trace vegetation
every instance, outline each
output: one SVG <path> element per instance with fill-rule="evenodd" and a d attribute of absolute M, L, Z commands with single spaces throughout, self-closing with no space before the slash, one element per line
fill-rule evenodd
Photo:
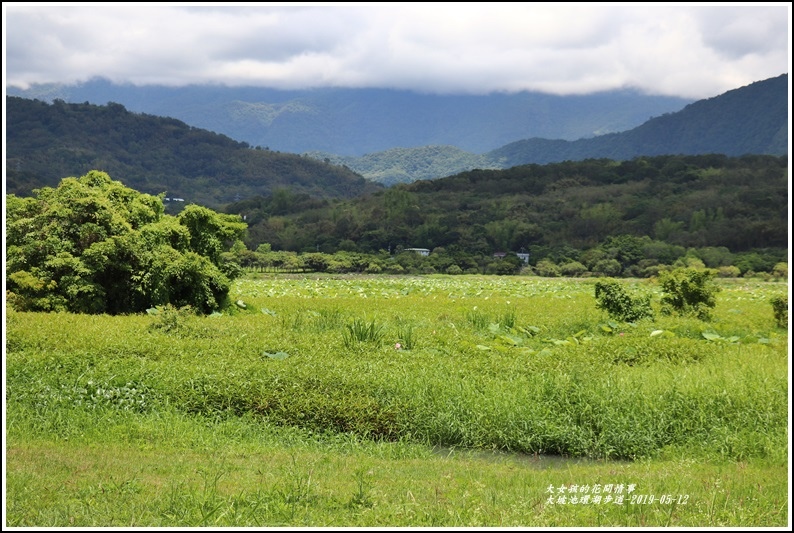
<path fill-rule="evenodd" d="M 674 312 L 681 314 L 692 314 L 703 320 L 710 319 L 710 311 L 716 304 L 716 294 L 720 289 L 713 281 L 715 273 L 713 270 L 705 269 L 685 268 L 661 273 L 659 281 L 664 293 L 661 299 L 662 311 L 667 313 Z"/>
<path fill-rule="evenodd" d="M 321 152 L 306 152 L 309 157 L 347 167 L 369 180 L 388 186 L 420 180 L 433 179 L 449 176 L 477 168 L 484 169 L 497 169 L 502 167 L 486 156 L 473 154 L 452 146 L 438 146 L 433 145 L 414 148 L 392 148 L 388 150 L 364 155 L 359 157 L 349 156 L 342 156 Z"/>
<path fill-rule="evenodd" d="M 772 305 L 775 319 L 779 327 L 788 327 L 788 298 L 785 296 L 775 296 L 770 301 Z"/>
<path fill-rule="evenodd" d="M 596 282 L 595 287 L 596 308 L 607 311 L 610 317 L 616 320 L 627 322 L 634 322 L 646 318 L 653 318 L 653 313 L 650 302 L 650 294 L 643 297 L 633 297 L 626 293 L 623 284 L 613 279 L 608 279 Z"/>
<path fill-rule="evenodd" d="M 216 209 L 233 201 L 259 195 L 266 195 L 280 188 L 289 188 L 293 193 L 310 195 L 317 200 L 339 197 L 347 198 L 381 188 L 347 169 L 310 158 L 253 147 L 218 134 L 196 128 L 174 119 L 128 112 L 123 105 L 112 102 L 102 106 L 87 104 L 69 104 L 57 99 L 52 104 L 16 97 L 6 97 L 6 192 L 18 195 L 30 195 L 35 188 L 56 186 L 63 176 L 81 176 L 93 169 L 100 169 L 113 176 L 121 176 L 127 185 L 139 191 L 174 198 Z M 177 201 L 165 202 L 170 212 L 176 213 L 184 204 Z"/>
<path fill-rule="evenodd" d="M 32 198 L 6 195 L 6 297 L 9 304 L 18 310 L 116 314 L 135 312 L 160 305 L 191 306 L 200 312 L 211 312 L 224 304 L 233 278 L 239 273 L 239 267 L 225 261 L 224 254 L 232 243 L 241 237 L 246 227 L 237 216 L 216 213 L 205 207 L 189 205 L 176 217 L 164 214 L 162 198 L 136 192 L 99 171 L 92 171 L 79 178 L 65 178 L 57 188 L 40 188 Z"/>
<path fill-rule="evenodd" d="M 277 276 L 255 275 L 233 281 L 230 299 L 244 303 L 207 317 L 164 308 L 162 313 L 118 316 L 6 311 L 6 518 L 8 525 L 29 527 L 340 526 L 683 526 L 782 527 L 788 523 L 788 331 L 777 327 L 768 302 L 787 293 L 786 283 L 720 279 L 711 323 L 693 317 L 661 314 L 633 325 L 606 322 L 595 310 L 594 280 L 558 280 L 529 277 L 441 276 Z M 617 280 L 628 292 L 649 291 L 656 312 L 662 288 L 648 281 Z M 572 486 L 600 487 L 606 503 L 585 502 Z M 354 323 L 361 339 L 347 344 Z M 410 331 L 411 349 L 398 348 Z"/>
<path fill-rule="evenodd" d="M 591 272 L 609 276 L 646 276 L 660 265 L 671 265 L 691 252 L 711 268 L 736 266 L 741 276 L 750 271 L 771 273 L 778 262 L 785 261 L 788 244 L 788 161 L 786 157 L 748 156 L 739 158 L 713 155 L 643 157 L 628 161 L 597 160 L 521 166 L 506 170 L 475 170 L 441 179 L 397 186 L 355 199 L 318 205 L 288 191 L 229 205 L 225 212 L 245 215 L 250 226 L 244 243 L 252 251 L 265 242 L 278 251 L 334 253 L 344 251 L 374 254 L 415 247 L 442 250 L 454 260 L 445 266 L 434 266 L 439 273 L 455 263 L 465 272 L 479 257 L 493 259 L 493 252 L 528 251 L 532 267 L 546 258 L 559 267 L 567 264 L 576 271 L 576 262 Z"/>
<path fill-rule="evenodd" d="M 6 199 L 6 521 L 20 527 L 184 526 L 735 526 L 778 527 L 788 524 L 788 299 L 786 251 L 787 157 L 646 156 L 629 161 L 596 160 L 467 172 L 440 180 L 403 185 L 346 200 L 313 197 L 309 189 L 267 186 L 268 194 L 232 204 L 225 214 L 193 203 L 167 215 L 163 195 L 135 191 L 97 170 Z M 157 138 L 119 104 L 109 104 L 100 125 L 90 125 L 94 106 L 56 103 L 38 148 L 51 153 L 57 137 L 66 166 L 80 160 L 71 133 L 90 131 L 97 143 L 156 151 Z M 220 200 L 207 171 L 232 184 L 249 159 L 223 160 L 216 148 L 230 143 L 172 121 L 169 135 L 183 142 L 157 156 L 177 159 L 206 186 L 197 196 Z M 25 157 L 11 156 L 15 188 L 49 165 L 29 145 Z M 327 182 L 356 188 L 344 170 Z M 147 187 L 159 184 L 156 165 L 145 170 Z M 24 120 L 11 128 L 18 139 L 27 135 Z M 40 121 L 41 102 L 25 120 Z M 238 154 L 268 151 L 232 146 Z M 425 256 L 410 250 L 417 246 L 433 250 Z M 315 161 L 302 168 L 334 168 Z M 125 161 L 132 174 L 145 167 Z"/>

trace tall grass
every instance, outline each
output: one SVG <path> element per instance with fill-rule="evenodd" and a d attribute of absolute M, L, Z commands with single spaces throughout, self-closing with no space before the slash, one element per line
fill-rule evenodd
<path fill-rule="evenodd" d="M 356 317 L 345 323 L 337 307 L 319 309 L 311 316 L 296 298 L 280 297 L 278 317 L 252 314 L 211 318 L 180 316 L 178 327 L 156 328 L 160 317 L 90 317 L 9 313 L 8 393 L 14 402 L 38 410 L 70 406 L 151 409 L 158 401 L 210 417 L 253 413 L 272 421 L 320 430 L 329 428 L 391 438 L 405 434 L 426 443 L 613 458 L 655 457 L 669 446 L 733 457 L 770 456 L 784 434 L 787 391 L 785 341 L 769 316 L 766 331 L 748 330 L 723 322 L 705 324 L 689 319 L 666 319 L 604 333 L 590 294 L 577 295 L 580 318 L 554 316 L 555 299 L 524 301 L 514 298 L 509 306 L 502 301 L 482 301 L 484 309 L 463 310 L 463 322 L 438 321 L 419 348 L 413 321 L 433 322 L 441 309 L 450 317 L 460 312 L 453 300 L 433 303 L 410 317 L 393 311 L 394 323 Z M 740 341 L 720 343 L 703 338 L 702 331 L 717 328 L 725 338 L 735 331 Z M 530 309 L 539 328 L 519 320 L 518 308 Z M 745 435 L 747 449 L 723 443 L 730 435 Z M 380 309 L 405 309 L 404 301 L 380 300 Z M 769 308 L 761 298 L 745 311 L 752 315 Z M 263 359 L 263 353 L 286 353 L 284 361 Z M 565 330 L 574 322 L 579 331 Z M 653 330 L 669 333 L 652 337 Z"/>
<path fill-rule="evenodd" d="M 120 317 L 6 312 L 7 435 L 18 447 L 36 444 L 44 449 L 76 443 L 102 447 L 122 443 L 143 451 L 216 450 L 233 442 L 244 456 L 307 442 L 332 442 L 333 453 L 385 450 L 424 460 L 422 445 L 636 461 L 755 462 L 780 468 L 787 463 L 788 333 L 777 327 L 768 299 L 782 290 L 780 284 L 726 284 L 709 323 L 690 318 L 664 317 L 635 324 L 611 323 L 595 306 L 592 283 L 495 278 L 487 294 L 476 286 L 491 278 L 372 279 L 275 279 L 240 282 L 232 299 L 245 299 L 248 309 L 267 308 L 271 313 L 239 312 L 214 318 L 189 315 Z M 357 513 L 372 513 L 386 498 L 368 471 L 345 469 L 343 496 L 329 504 L 315 472 L 293 465 L 260 491 L 224 492 L 225 470 L 208 470 L 188 486 L 173 478 L 154 498 L 154 515 L 141 508 L 126 508 L 125 521 L 137 512 L 148 518 L 137 523 L 189 525 L 256 524 L 256 509 L 266 509 L 267 524 L 339 523 L 321 518 L 328 506 L 346 510 L 352 523 L 367 524 Z M 398 524 L 499 524 L 494 514 L 478 518 L 463 511 L 469 505 L 461 498 L 452 508 L 440 504 L 391 518 Z M 36 524 L 68 524 L 68 516 L 38 514 L 25 504 L 25 468 L 12 458 L 12 515 L 37 517 Z M 114 494 L 146 494 L 148 485 L 130 474 L 101 485 Z M 606 523 L 630 526 L 641 517 L 607 515 Z M 641 519 L 663 525 L 665 520 L 680 524 L 674 511 L 666 517 L 652 513 Z M 539 523 L 566 525 L 563 511 Z M 730 511 L 711 509 L 715 524 Z M 111 500 L 87 493 L 101 508 Z M 74 523 L 91 525 L 88 513 Z M 460 514 L 456 520 L 444 515 L 451 509 Z"/>
<path fill-rule="evenodd" d="M 383 325 L 378 323 L 374 320 L 366 321 L 365 319 L 355 318 L 347 324 L 343 333 L 343 339 L 345 347 L 349 349 L 356 347 L 360 343 L 367 343 L 378 344 L 384 339 Z"/>

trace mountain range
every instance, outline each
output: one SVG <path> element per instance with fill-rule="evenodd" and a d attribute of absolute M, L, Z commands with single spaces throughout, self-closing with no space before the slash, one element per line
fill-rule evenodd
<path fill-rule="evenodd" d="M 625 160 L 644 155 L 682 154 L 691 155 L 718 153 L 733 156 L 748 154 L 784 155 L 788 153 L 788 107 L 790 99 L 787 73 L 777 77 L 757 82 L 708 99 L 696 101 L 673 113 L 665 113 L 627 131 L 571 141 L 560 139 L 534 138 L 516 141 L 482 154 L 469 153 L 454 146 L 428 146 L 416 148 L 396 148 L 359 157 L 346 157 L 320 152 L 307 153 L 312 157 L 348 167 L 369 179 L 389 185 L 423 179 L 434 179 L 474 169 L 503 169 L 528 163 L 541 164 L 597 158 Z"/>
<path fill-rule="evenodd" d="M 426 94 L 403 90 L 330 88 L 288 91 L 263 88 L 208 85 L 177 87 L 121 85 L 102 79 L 96 79 L 77 85 L 34 85 L 27 89 L 7 88 L 8 95 L 51 102 L 57 98 L 68 103 L 121 104 L 130 111 L 175 118 L 193 126 L 220 133 L 255 146 L 291 153 L 324 152 L 345 156 L 358 156 L 399 147 L 414 148 L 429 145 L 449 145 L 473 153 L 484 153 L 515 141 L 534 137 L 572 140 L 628 130 L 655 116 L 680 110 L 693 100 L 674 97 L 651 95 L 628 89 L 581 95 L 560 96 L 534 92 L 494 93 L 484 95 Z"/>
<path fill-rule="evenodd" d="M 254 196 L 268 195 L 279 189 L 291 189 L 293 193 L 322 198 L 347 198 L 376 190 L 377 185 L 439 178 L 474 169 L 501 169 L 531 163 L 538 164 L 599 158 L 626 160 L 638 156 L 717 153 L 736 157 L 745 154 L 788 155 L 788 74 L 782 75 L 691 103 L 679 111 L 655 117 L 630 130 L 572 141 L 535 138 L 519 140 L 482 154 L 470 153 L 456 146 L 431 145 L 412 148 L 393 148 L 359 157 L 320 152 L 288 154 L 252 145 L 169 118 L 131 112 L 118 102 L 100 106 L 88 103 L 76 104 L 55 97 L 53 104 L 21 97 L 7 97 L 6 191 L 25 195 L 36 187 L 56 184 L 62 177 L 82 174 L 94 168 L 108 171 L 111 175 L 144 192 L 165 193 L 214 207 Z M 467 135 L 476 136 L 477 130 L 466 130 Z"/>

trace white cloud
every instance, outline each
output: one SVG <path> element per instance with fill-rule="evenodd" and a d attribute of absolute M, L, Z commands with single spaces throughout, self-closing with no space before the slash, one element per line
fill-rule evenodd
<path fill-rule="evenodd" d="M 388 87 L 439 92 L 475 92 L 537 90 L 568 94 L 633 86 L 654 93 L 703 98 L 789 71 L 791 4 L 704 6 L 653 4 L 556 4 L 530 3 L 396 4 L 281 7 L 269 5 L 190 7 L 150 4 L 48 5 L 4 3 L 6 84 L 20 86 L 50 82 L 74 83 L 99 76 L 118 82 L 177 85 L 203 83 L 298 88 L 317 86 Z"/>

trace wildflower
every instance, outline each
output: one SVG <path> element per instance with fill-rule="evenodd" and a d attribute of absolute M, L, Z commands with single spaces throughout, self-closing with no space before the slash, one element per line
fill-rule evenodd
<path fill-rule="evenodd" d="M 398 350 L 402 349 L 401 348 L 401 344 L 400 343 L 396 343 L 395 345 L 395 349 Z"/>

